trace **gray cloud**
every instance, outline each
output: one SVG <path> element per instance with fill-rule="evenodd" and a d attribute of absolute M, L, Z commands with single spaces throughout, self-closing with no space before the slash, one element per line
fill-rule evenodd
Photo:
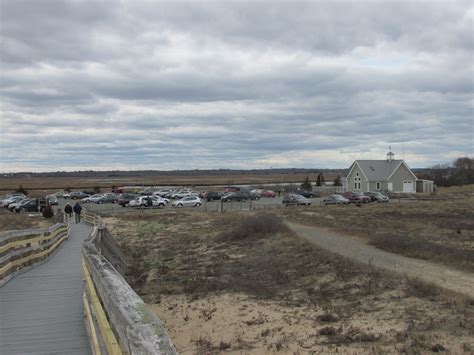
<path fill-rule="evenodd" d="M 2 45 L 0 90 L 1 112 L 0 171 L 101 168 L 156 169 L 192 168 L 319 167 L 345 167 L 355 158 L 383 158 L 389 144 L 399 153 L 404 143 L 408 164 L 415 166 L 425 166 L 473 153 L 473 31 L 474 9 L 470 1 L 434 2 L 223 2 L 41 1 L 6 1 L 1 3 L 1 41 Z"/>

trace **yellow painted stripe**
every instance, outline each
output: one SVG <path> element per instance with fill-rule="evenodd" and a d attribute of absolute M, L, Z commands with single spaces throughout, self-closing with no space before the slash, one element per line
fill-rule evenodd
<path fill-rule="evenodd" d="M 61 227 L 57 229 L 54 232 L 49 235 L 43 235 L 36 237 L 35 237 L 28 239 L 24 239 L 11 242 L 4 245 L 0 246 L 0 253 L 2 253 L 12 248 L 26 244 L 43 241 L 46 241 L 52 239 L 62 232 L 67 228 L 65 227 Z"/>
<path fill-rule="evenodd" d="M 92 340 L 92 346 L 93 354 L 96 355 L 101 355 L 101 352 L 99 343 L 96 332 L 94 323 L 90 309 L 88 300 L 87 299 L 85 291 L 83 294 L 83 305 L 85 313 L 85 315 L 88 321 L 88 326 Z"/>
<path fill-rule="evenodd" d="M 34 254 L 29 255 L 23 258 L 12 261 L 0 268 L 0 275 L 4 275 L 10 268 L 17 266 L 34 259 L 40 258 L 45 255 L 54 251 L 63 241 L 69 237 L 69 233 L 62 237 L 54 244 L 47 249 L 41 252 Z"/>
<path fill-rule="evenodd" d="M 87 290 L 90 296 L 91 302 L 94 308 L 101 334 L 103 335 L 104 340 L 107 350 L 108 354 L 113 355 L 117 355 L 122 354 L 120 347 L 107 319 L 106 314 L 101 304 L 94 285 L 90 275 L 86 264 L 83 258 L 83 271 Z"/>

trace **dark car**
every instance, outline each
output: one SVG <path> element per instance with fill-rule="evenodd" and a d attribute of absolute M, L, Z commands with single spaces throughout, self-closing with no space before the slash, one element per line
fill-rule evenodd
<path fill-rule="evenodd" d="M 81 199 L 86 198 L 84 197 L 90 196 L 82 191 L 72 191 L 74 192 L 70 192 L 69 197 L 70 198 L 74 200 Z"/>
<path fill-rule="evenodd" d="M 237 191 L 235 192 L 227 193 L 221 197 L 221 201 L 225 202 L 232 201 L 238 201 L 238 202 L 250 200 L 255 200 L 259 198 L 259 196 L 257 195 L 253 195 L 246 193 Z"/>
<path fill-rule="evenodd" d="M 125 207 L 129 205 L 129 202 L 137 198 L 138 196 L 134 194 L 128 193 L 124 193 L 119 196 L 117 203 L 123 207 Z"/>
<path fill-rule="evenodd" d="M 101 197 L 96 200 L 95 203 L 101 204 L 104 203 L 115 203 L 118 199 L 116 194 L 112 193 L 106 193 Z"/>
<path fill-rule="evenodd" d="M 43 210 L 40 208 L 40 204 L 38 199 L 27 199 L 29 200 L 24 200 L 21 205 L 15 207 L 14 211 L 19 213 L 20 212 L 35 212 L 39 210 Z"/>
<path fill-rule="evenodd" d="M 206 193 L 203 196 L 204 199 L 209 202 L 212 201 L 216 200 L 220 200 L 223 195 L 223 193 L 222 192 L 210 191 Z"/>
<path fill-rule="evenodd" d="M 371 200 L 371 202 L 389 202 L 389 197 L 379 192 L 365 192 L 364 195 L 368 196 Z"/>
<path fill-rule="evenodd" d="M 343 198 L 344 197 L 350 201 L 350 203 L 357 203 L 359 202 L 366 203 L 370 202 L 370 197 L 366 196 L 361 192 L 347 192 L 343 194 Z"/>
<path fill-rule="evenodd" d="M 296 193 L 295 194 L 301 195 L 302 196 L 306 198 L 314 198 L 315 196 L 315 194 L 313 192 L 305 190 L 298 190 L 294 192 Z"/>
<path fill-rule="evenodd" d="M 284 206 L 295 205 L 311 205 L 311 200 L 301 195 L 297 194 L 288 194 L 283 197 L 282 203 Z"/>

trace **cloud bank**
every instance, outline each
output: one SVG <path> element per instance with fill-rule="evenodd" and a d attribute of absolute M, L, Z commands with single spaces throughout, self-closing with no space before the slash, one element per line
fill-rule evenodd
<path fill-rule="evenodd" d="M 473 33 L 474 5 L 469 1 L 409 2 L 355 2 L 351 1 L 263 2 L 50 1 L 15 1 L 1 2 L 1 76 L 0 171 L 35 171 L 101 169 L 162 169 L 305 167 L 346 167 L 355 159 L 383 159 L 390 144 L 399 158 L 404 147 L 406 160 L 412 167 L 422 167 L 473 154 L 474 37 Z"/>

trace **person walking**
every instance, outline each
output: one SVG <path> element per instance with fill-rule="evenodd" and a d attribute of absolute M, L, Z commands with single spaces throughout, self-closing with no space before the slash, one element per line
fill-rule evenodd
<path fill-rule="evenodd" d="M 82 208 L 78 202 L 77 201 L 73 208 L 73 210 L 75 214 L 75 221 L 76 223 L 80 223 L 81 219 L 81 214 Z"/>
<path fill-rule="evenodd" d="M 66 221 L 71 221 L 72 217 L 73 210 L 72 206 L 68 202 L 65 207 L 64 210 L 66 218 L 65 217 Z"/>

